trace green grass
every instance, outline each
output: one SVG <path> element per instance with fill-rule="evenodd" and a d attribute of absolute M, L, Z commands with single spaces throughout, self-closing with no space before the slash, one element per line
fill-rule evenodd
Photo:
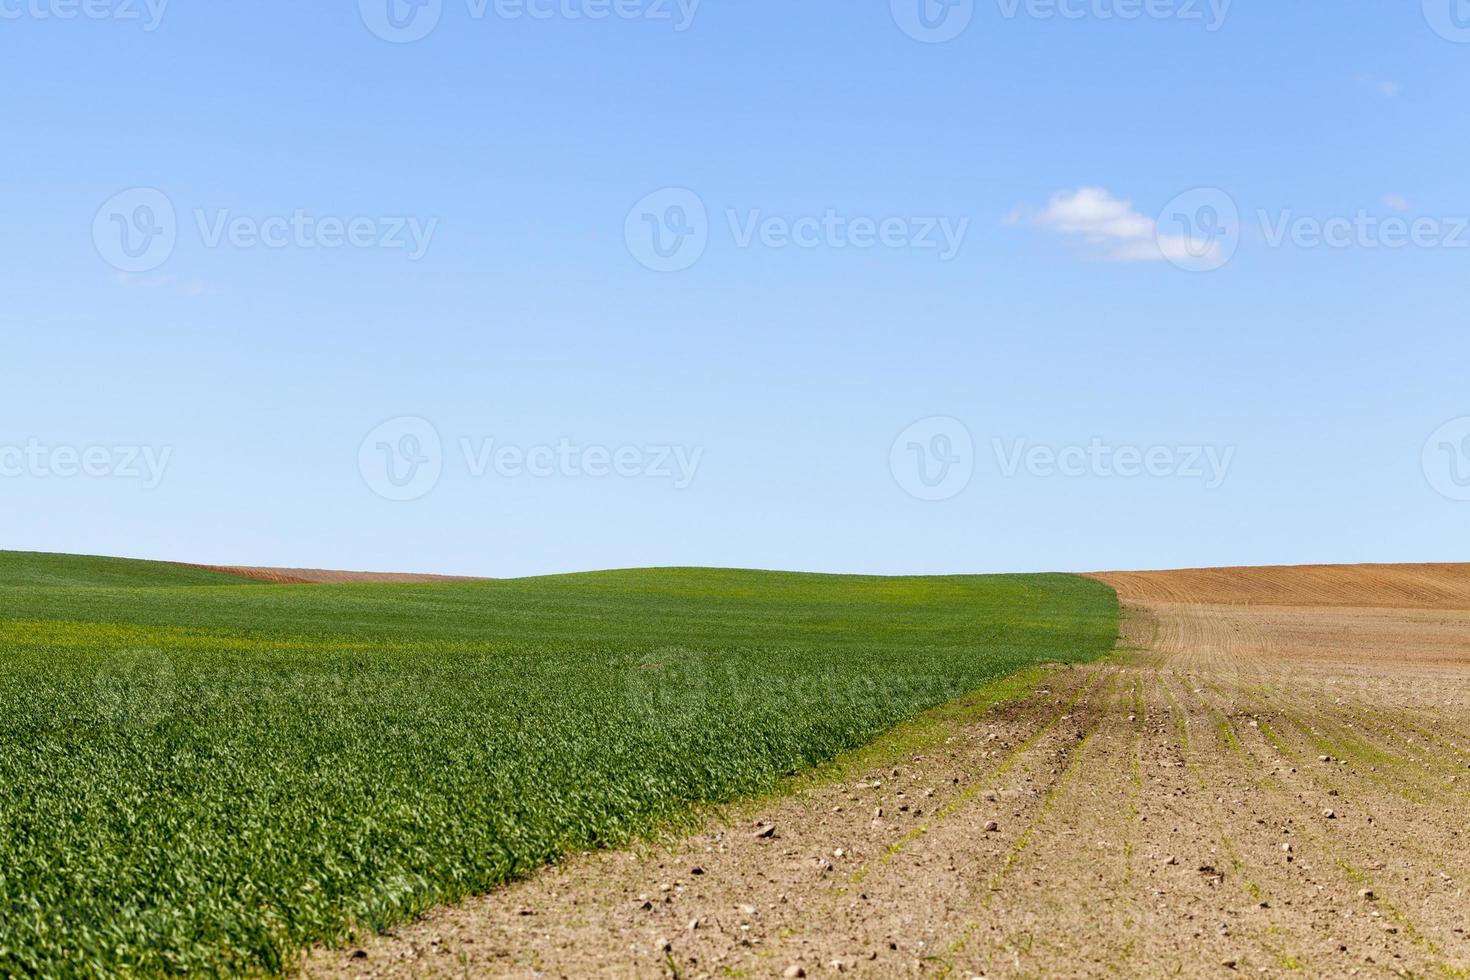
<path fill-rule="evenodd" d="M 45 586 L 68 587 L 105 587 L 130 588 L 257 584 L 230 574 L 161 562 L 99 557 L 85 557 L 40 553 L 0 552 L 0 587 Z"/>
<path fill-rule="evenodd" d="M 687 818 L 697 805 L 746 798 L 865 743 L 895 724 L 1036 663 L 1089 661 L 1110 651 L 1116 637 L 1117 599 L 1104 585 L 1071 576 L 880 578 L 705 570 L 657 570 L 437 585 L 265 586 L 166 565 L 0 553 L 0 976 L 281 972 L 305 944 L 340 938 L 353 926 L 383 927 L 435 904 L 489 889 L 573 849 L 615 845 Z"/>

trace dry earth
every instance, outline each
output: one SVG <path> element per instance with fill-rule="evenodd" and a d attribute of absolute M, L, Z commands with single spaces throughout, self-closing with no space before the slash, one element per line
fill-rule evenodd
<path fill-rule="evenodd" d="M 448 908 L 356 947 L 314 952 L 302 969 L 320 977 L 497 976 L 524 977 L 885 976 L 1470 976 L 1470 567 L 1381 567 L 1103 574 L 1126 598 L 1124 649 L 1104 663 L 1052 672 L 1029 696 L 968 717 L 915 754 L 805 788 L 756 812 L 727 815 L 694 836 L 624 852 L 587 854 L 488 896 Z"/>

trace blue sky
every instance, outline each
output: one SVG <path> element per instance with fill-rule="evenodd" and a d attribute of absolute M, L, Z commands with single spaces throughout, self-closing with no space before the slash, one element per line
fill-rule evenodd
<path fill-rule="evenodd" d="M 395 0 L 396 40 L 385 1 L 221 5 L 177 0 L 0 0 L 3 153 L 4 385 L 0 389 L 0 536 L 5 547 L 224 562 L 516 575 L 604 567 L 687 564 L 902 573 L 1464 558 L 1470 539 L 1470 340 L 1466 328 L 1470 209 L 1464 100 L 1470 62 L 1470 13 L 1445 0 L 1345 5 L 1150 0 L 982 0 L 950 7 L 922 0 L 685 0 L 443 0 L 418 10 Z"/>

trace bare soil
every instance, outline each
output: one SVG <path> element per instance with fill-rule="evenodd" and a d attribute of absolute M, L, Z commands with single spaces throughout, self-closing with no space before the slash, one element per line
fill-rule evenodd
<path fill-rule="evenodd" d="M 1470 569 L 1463 565 L 1102 574 L 1126 599 L 1125 636 L 1120 653 L 1096 665 L 1051 671 L 1028 695 L 987 711 L 960 712 L 918 749 L 869 752 L 838 780 L 809 781 L 782 800 L 726 813 L 692 836 L 621 851 L 584 854 L 509 887 L 351 946 L 313 952 L 301 969 L 313 977 L 505 976 L 509 977 L 906 976 L 962 977 L 1151 976 L 1470 976 Z"/>
<path fill-rule="evenodd" d="M 1470 564 L 1420 564 L 1416 565 L 1324 565 L 1197 569 L 1155 572 L 1118 572 L 1095 575 L 1115 588 L 1123 601 L 1153 602 L 1168 601 L 1237 605 L 1334 606 L 1389 608 L 1470 609 Z"/>

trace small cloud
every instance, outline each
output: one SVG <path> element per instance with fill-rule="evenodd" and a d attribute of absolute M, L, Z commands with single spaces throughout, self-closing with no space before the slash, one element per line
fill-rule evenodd
<path fill-rule="evenodd" d="M 1160 233 L 1156 220 L 1137 211 L 1131 201 L 1118 198 L 1104 188 L 1085 187 L 1053 194 L 1047 206 L 1032 217 L 1032 224 L 1056 233 L 1079 237 L 1098 250 L 1098 258 L 1113 262 L 1199 261 L 1198 247 L 1185 236 Z M 1012 212 L 1017 220 L 1006 223 L 1019 223 L 1022 213 Z"/>
<path fill-rule="evenodd" d="M 1395 98 L 1403 93 L 1403 85 L 1398 81 L 1379 77 L 1369 74 L 1360 74 L 1355 78 L 1358 84 L 1369 89 L 1386 98 Z"/>
<path fill-rule="evenodd" d="M 1395 211 L 1402 213 L 1410 212 L 1413 208 L 1413 204 L 1405 198 L 1397 194 L 1390 193 L 1383 197 L 1382 202 L 1385 206 Z"/>
<path fill-rule="evenodd" d="M 1059 232 L 1083 235 L 1091 243 L 1100 244 L 1113 240 L 1127 240 L 1153 237 L 1155 222 L 1133 210 L 1132 202 L 1115 197 L 1103 188 L 1084 187 L 1073 191 L 1061 191 L 1053 194 L 1047 207 L 1036 219 L 1037 224 Z"/>

